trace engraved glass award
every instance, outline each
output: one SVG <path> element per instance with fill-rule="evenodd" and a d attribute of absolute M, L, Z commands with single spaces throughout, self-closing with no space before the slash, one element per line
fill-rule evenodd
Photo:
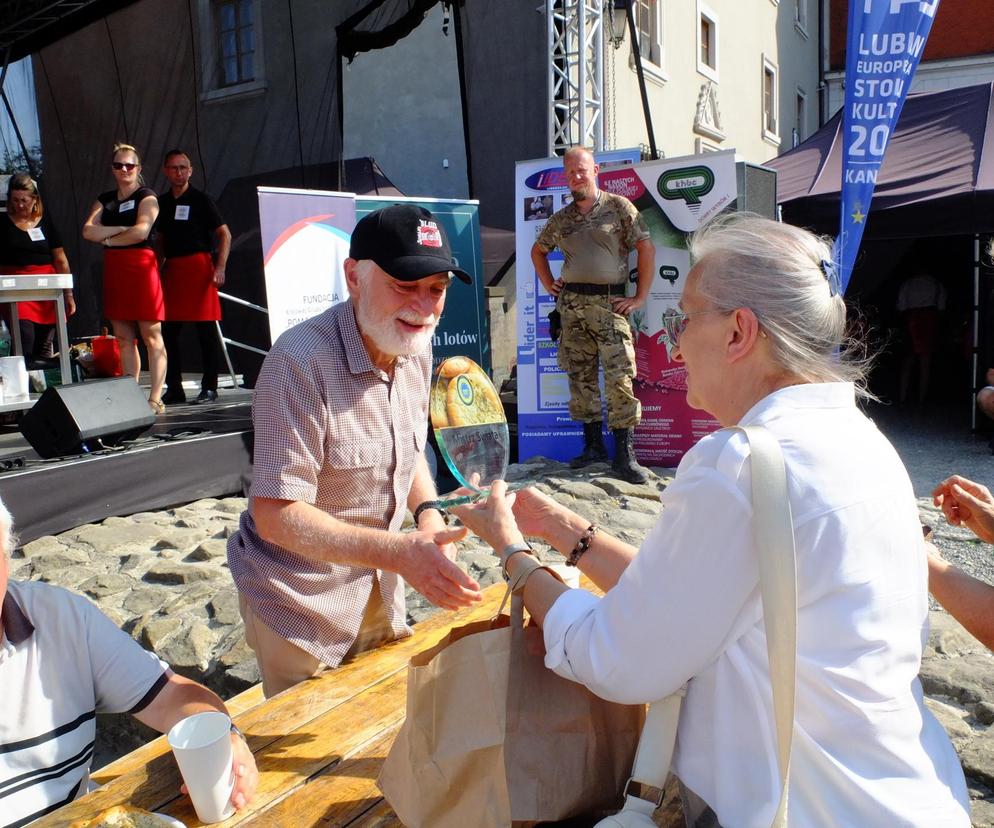
<path fill-rule="evenodd" d="M 499 395 L 483 369 L 469 358 L 458 356 L 444 360 L 436 371 L 436 380 L 430 396 L 430 416 L 438 447 L 447 466 L 460 484 L 480 495 L 485 495 L 494 481 L 502 479 L 506 471 L 509 457 L 509 433 L 504 410 Z M 473 495 L 440 500 L 443 507 L 472 501 Z"/>

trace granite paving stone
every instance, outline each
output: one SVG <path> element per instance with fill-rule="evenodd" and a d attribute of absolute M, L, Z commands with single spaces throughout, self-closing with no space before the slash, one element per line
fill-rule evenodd
<path fill-rule="evenodd" d="M 14 576 L 48 581 L 89 595 L 117 624 L 184 674 L 203 682 L 227 698 L 260 680 L 254 656 L 246 644 L 235 591 L 226 563 L 225 542 L 236 529 L 246 498 L 208 498 L 168 510 L 118 517 L 33 541 L 17 551 L 10 565 Z M 994 656 L 934 603 L 930 615 L 930 633 L 920 672 L 928 706 L 949 733 L 964 765 L 973 804 L 973 826 L 994 827 Z M 537 483 L 541 489 L 609 532 L 638 545 L 662 509 L 658 496 L 672 478 L 672 469 L 654 469 L 649 484 L 638 486 L 611 478 L 605 463 L 574 471 L 566 464 L 537 457 L 527 463 L 510 465 L 507 480 Z M 915 482 L 921 518 L 937 528 L 937 545 L 945 558 L 994 584 L 994 556 L 990 547 L 977 542 L 968 531 L 946 525 L 921 483 Z M 134 748 L 148 733 L 120 717 L 102 715 L 99 736 L 101 757 L 118 755 Z M 501 581 L 497 558 L 487 544 L 472 536 L 459 543 L 459 562 L 484 586 Z M 408 588 L 408 622 L 415 624 L 438 611 L 422 597 Z M 537 541 L 534 548 L 543 560 L 562 561 L 562 556 Z M 413 525 L 407 515 L 405 530 Z"/>

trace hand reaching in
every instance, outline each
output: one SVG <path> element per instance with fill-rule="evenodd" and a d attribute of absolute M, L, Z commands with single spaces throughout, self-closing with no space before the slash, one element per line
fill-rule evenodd
<path fill-rule="evenodd" d="M 994 499 L 987 487 L 955 474 L 943 481 L 933 490 L 933 503 L 941 508 L 947 521 L 953 526 L 964 526 L 974 532 L 977 537 L 988 543 L 994 543 Z"/>

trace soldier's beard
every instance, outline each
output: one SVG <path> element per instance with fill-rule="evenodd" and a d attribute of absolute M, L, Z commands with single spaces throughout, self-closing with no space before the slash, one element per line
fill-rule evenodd
<path fill-rule="evenodd" d="M 594 189 L 591 185 L 587 185 L 580 189 L 570 189 L 574 200 L 585 200 L 593 197 Z"/>

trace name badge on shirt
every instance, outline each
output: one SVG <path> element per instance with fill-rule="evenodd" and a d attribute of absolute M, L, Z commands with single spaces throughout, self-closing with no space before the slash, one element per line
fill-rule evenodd
<path fill-rule="evenodd" d="M 29 236 L 32 241 L 44 241 L 45 237 L 42 229 L 38 227 L 34 227 L 27 230 Z"/>
<path fill-rule="evenodd" d="M 129 211 L 134 209 L 135 205 L 135 201 L 133 199 L 121 203 L 118 209 L 119 212 L 124 212 Z"/>
<path fill-rule="evenodd" d="M 174 219 L 178 221 L 184 221 L 189 219 L 190 205 L 176 205 Z"/>

